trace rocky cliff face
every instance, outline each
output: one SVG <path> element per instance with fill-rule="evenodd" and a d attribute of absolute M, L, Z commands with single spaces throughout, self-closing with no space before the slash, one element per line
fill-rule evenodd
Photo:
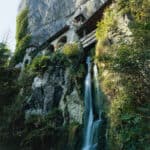
<path fill-rule="evenodd" d="M 26 6 L 29 10 L 29 15 L 28 13 L 29 21 L 28 29 L 32 36 L 32 42 L 37 45 L 42 43 L 44 42 L 50 37 L 56 33 L 66 25 L 71 25 L 72 22 L 74 18 L 75 17 L 81 14 L 87 19 L 88 18 L 103 4 L 106 0 L 58 0 L 25 0 L 21 2 L 19 10 L 23 10 Z"/>
<path fill-rule="evenodd" d="M 60 108 L 63 112 L 64 117 L 66 122 L 77 122 L 82 124 L 83 109 L 83 99 L 81 99 L 81 95 L 78 90 L 74 83 L 71 82 L 70 76 L 68 72 L 69 68 L 64 68 L 57 66 L 52 66 L 46 71 L 42 77 L 35 77 L 32 84 L 32 89 L 31 96 L 28 98 L 26 106 L 26 118 L 32 114 L 45 114 L 52 110 L 54 107 Z M 20 12 L 26 8 L 28 8 L 28 33 L 31 34 L 31 44 L 38 46 L 43 43 L 49 38 L 55 34 L 65 26 L 68 25 L 71 29 L 75 18 L 80 15 L 84 16 L 85 21 L 95 13 L 106 0 L 47 0 L 22 0 L 19 9 Z M 29 47 L 29 52 L 27 48 L 26 54 L 24 57 L 23 62 L 22 73 L 25 68 L 25 62 L 32 63 L 34 58 L 31 58 L 32 52 Z M 32 51 L 37 51 L 34 47 Z M 40 56 L 45 54 L 40 52 Z M 70 31 L 69 34 L 73 34 Z M 36 55 L 39 55 L 38 51 Z M 72 31 L 72 29 L 69 30 Z M 78 83 L 81 84 L 83 83 Z"/>
<path fill-rule="evenodd" d="M 68 123 L 77 122 L 81 124 L 82 124 L 83 108 L 83 100 L 82 100 L 78 90 L 77 89 L 77 88 L 71 80 L 70 77 L 68 70 L 61 67 L 62 66 L 57 66 L 55 67 L 51 66 L 42 77 L 35 77 L 33 82 L 32 85 L 32 93 L 26 105 L 26 118 L 31 115 L 36 115 L 47 114 L 50 110 L 51 112 L 54 108 L 58 108 L 63 111 L 64 123 Z"/>
<path fill-rule="evenodd" d="M 41 149 L 54 149 L 58 150 L 63 149 L 67 150 L 74 149 L 80 149 L 82 144 L 82 134 L 83 116 L 84 108 L 83 101 L 82 86 L 84 78 L 84 73 L 85 69 L 82 61 L 83 59 L 83 53 L 74 56 L 74 59 L 67 56 L 61 52 L 52 52 L 48 54 L 44 54 L 40 52 L 33 58 L 32 57 L 31 63 L 24 67 L 21 72 L 19 80 L 22 86 L 19 94 L 18 98 L 20 102 L 19 108 L 21 108 L 21 114 L 24 114 L 19 118 L 24 126 L 24 127 L 20 129 L 22 133 L 22 129 L 26 129 L 26 135 L 23 134 L 22 142 L 25 147 L 30 143 L 30 147 L 34 150 L 41 145 Z M 37 141 L 34 145 L 34 139 L 38 137 L 40 144 Z M 30 134 L 30 130 L 33 126 L 33 132 Z M 19 128 L 21 126 L 15 125 Z M 36 135 L 33 134 L 37 131 Z M 43 140 L 46 143 L 42 143 Z M 41 137 L 43 138 L 41 141 Z"/>

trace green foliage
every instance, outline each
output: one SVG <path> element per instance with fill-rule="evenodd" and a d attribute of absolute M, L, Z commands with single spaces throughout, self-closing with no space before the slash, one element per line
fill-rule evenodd
<path fill-rule="evenodd" d="M 0 46 L 0 117 L 1 115 L 0 120 L 0 141 L 2 142 L 9 138 L 10 134 L 9 136 L 9 122 L 10 124 L 9 115 L 7 114 L 11 113 L 9 107 L 10 109 L 10 107 L 14 101 L 15 98 L 19 91 L 19 86 L 17 82 L 16 77 L 18 76 L 19 72 L 18 70 L 14 68 L 10 68 L 9 66 L 9 62 L 10 52 L 6 45 L 7 44 L 1 43 Z"/>
<path fill-rule="evenodd" d="M 24 56 L 26 51 L 25 51 L 27 47 L 28 47 L 30 43 L 31 37 L 28 33 L 28 9 L 25 9 L 21 11 L 17 18 L 17 22 L 16 35 L 16 49 L 13 57 L 11 62 L 13 65 L 18 63 L 21 62 Z"/>
<path fill-rule="evenodd" d="M 70 57 L 74 57 L 79 55 L 80 54 L 80 50 L 78 44 L 76 43 L 72 44 L 65 44 L 63 48 L 63 52 L 66 56 Z"/>
<path fill-rule="evenodd" d="M 68 54 L 61 53 L 59 52 L 53 53 L 49 56 L 37 56 L 33 58 L 31 64 L 27 65 L 21 73 L 19 79 L 17 80 L 18 75 L 19 71 L 15 70 L 11 70 L 12 72 L 5 70 L 0 70 L 0 89 L 3 93 L 0 92 L 0 115 L 2 116 L 0 119 L 1 124 L 0 125 L 0 141 L 6 143 L 10 140 L 17 140 L 19 145 L 23 146 L 19 149 L 30 149 L 34 150 L 38 149 L 40 150 L 54 149 L 58 150 L 62 149 L 66 150 L 67 149 L 74 148 L 74 145 L 72 148 L 72 142 L 75 146 L 79 147 L 80 139 L 75 139 L 77 136 L 81 135 L 78 128 L 78 125 L 63 125 L 64 121 L 62 112 L 58 109 L 53 109 L 49 114 L 45 115 L 31 115 L 26 120 L 25 113 L 26 102 L 32 94 L 32 84 L 34 77 L 38 75 L 42 75 L 46 71 L 54 71 L 55 67 L 60 67 L 66 69 L 66 67 L 71 68 L 73 65 L 76 70 L 75 74 L 76 78 L 83 78 L 84 67 L 83 65 L 79 65 L 81 61 L 81 57 L 75 57 L 79 56 L 80 52 L 76 44 L 71 46 L 73 49 L 73 53 Z M 17 33 L 16 37 L 17 41 L 17 45 L 15 53 L 13 58 L 10 62 L 14 65 L 22 60 L 24 56 L 26 48 L 27 48 L 30 42 L 30 36 L 27 32 L 27 28 L 28 22 L 27 15 L 28 11 L 24 10 L 18 17 L 17 22 Z M 69 136 L 71 129 L 75 137 L 73 137 L 75 141 L 70 141 Z M 7 66 L 8 58 L 6 56 L 6 60 L 1 62 Z M 80 66 L 80 70 L 78 73 L 78 66 Z M 5 102 L 5 104 L 2 103 Z"/>
<path fill-rule="evenodd" d="M 38 56 L 33 59 L 31 64 L 27 66 L 28 70 L 31 70 L 29 71 L 35 74 L 43 74 L 47 69 L 48 71 L 48 67 L 51 66 L 53 67 L 55 65 L 59 66 L 64 67 L 68 66 L 69 64 L 68 58 L 63 54 L 59 52 L 55 52 L 57 53 L 53 53 L 49 56 L 42 55 Z"/>
<path fill-rule="evenodd" d="M 50 59 L 49 56 L 37 56 L 37 57 L 33 59 L 32 63 L 29 67 L 32 72 L 38 73 L 39 72 L 43 73 L 47 70 L 47 66 L 48 67 L 50 63 Z"/>
<path fill-rule="evenodd" d="M 0 108 L 7 104 L 7 105 L 11 103 L 12 99 L 16 93 L 17 91 L 17 84 L 15 80 L 14 79 L 15 77 L 18 73 L 17 69 L 11 68 L 10 69 L 8 65 L 9 63 L 10 51 L 7 47 L 6 44 L 2 43 L 0 43 L 0 92 L 1 90 L 0 95 Z"/>
<path fill-rule="evenodd" d="M 20 40 L 25 37 L 23 36 L 26 35 L 27 31 L 28 23 L 28 15 L 27 17 L 28 13 L 28 9 L 24 9 L 24 11 L 23 9 L 17 17 L 17 22 L 16 20 L 17 24 L 16 39 L 19 40 Z"/>
<path fill-rule="evenodd" d="M 103 42 L 107 37 L 108 36 L 107 34 L 111 29 L 114 25 L 115 23 L 115 15 L 113 11 L 109 8 L 107 10 L 106 8 L 104 15 L 104 19 L 102 21 L 98 22 L 97 26 L 96 35 L 97 39 L 99 39 Z"/>
<path fill-rule="evenodd" d="M 85 67 L 80 61 L 78 64 L 72 65 L 69 67 L 69 74 L 72 81 L 76 87 L 81 96 L 85 96 L 83 95 L 84 91 L 84 86 L 83 88 L 84 84 L 83 82 L 84 80 L 85 74 L 86 72 Z"/>
<path fill-rule="evenodd" d="M 129 14 L 133 17 L 134 21 L 138 22 L 142 22 L 143 21 L 149 22 L 150 16 L 149 17 L 150 9 L 149 10 L 150 6 L 149 0 L 125 0 L 127 1 L 121 0 L 119 0 L 117 1 L 119 10 L 121 10 L 123 13 L 124 14 L 128 13 Z"/>
<path fill-rule="evenodd" d="M 28 35 L 24 36 L 21 40 L 18 41 L 15 52 L 13 58 L 12 58 L 15 63 L 18 63 L 22 61 L 24 56 L 26 52 L 26 48 L 28 47 L 30 43 L 31 37 L 30 35 Z"/>
<path fill-rule="evenodd" d="M 70 70 L 70 75 L 73 79 L 80 78 L 84 77 L 85 73 L 85 68 L 83 64 L 78 64 L 80 65 L 71 65 L 70 68 L 69 72 Z"/>
<path fill-rule="evenodd" d="M 20 136 L 22 148 L 23 147 L 27 147 L 33 149 L 41 149 L 39 150 L 52 148 L 57 150 L 62 149 L 63 146 L 65 150 L 66 149 L 70 149 L 71 145 L 71 142 L 73 142 L 75 146 L 80 146 L 76 143 L 79 142 L 77 138 L 76 141 L 69 141 L 70 126 L 63 126 L 64 120 L 62 112 L 62 111 L 57 108 L 55 108 L 46 115 L 45 116 L 39 115 L 33 115 L 26 119 L 28 120 L 22 120 L 23 125 L 21 130 L 19 127 L 20 131 L 21 138 Z M 23 104 L 26 100 L 31 94 L 31 86 L 34 76 L 38 75 L 42 75 L 46 70 L 53 71 L 57 65 L 59 67 L 64 67 L 65 70 L 67 66 L 68 67 L 69 67 L 73 66 L 72 61 L 69 60 L 67 56 L 62 53 L 58 52 L 55 53 L 53 53 L 49 56 L 38 56 L 33 59 L 30 65 L 27 66 L 24 71 L 20 80 L 20 83 L 23 90 L 21 93 L 21 96 L 17 99 Z M 17 118 L 13 120 L 21 120 L 17 117 L 15 117 Z M 82 76 L 79 72 L 79 77 Z M 18 105 L 17 107 L 22 108 L 22 107 Z M 17 126 L 19 126 L 14 123 L 12 124 L 15 124 L 17 128 Z M 14 114 L 14 117 L 18 115 Z M 79 134 L 78 132 L 77 137 Z M 82 75 L 82 70 L 81 73 Z M 63 140 L 62 138 L 63 135 Z M 66 145 L 67 142 L 67 147 Z"/>
<path fill-rule="evenodd" d="M 27 120 L 25 120 L 26 129 L 25 130 L 27 129 L 31 131 L 35 129 L 43 128 L 47 128 L 47 127 L 51 126 L 51 128 L 56 128 L 62 126 L 63 122 L 63 118 L 61 110 L 60 110 L 56 108 L 54 109 L 45 116 L 41 115 L 30 115 Z"/>
<path fill-rule="evenodd" d="M 116 99 L 112 102 L 112 104 L 109 116 L 111 121 L 110 126 L 109 134 L 111 141 L 111 147 L 113 144 L 113 148 L 111 149 L 122 149 L 120 148 L 127 149 L 131 149 L 133 150 L 142 149 L 146 150 L 149 146 L 147 145 L 143 145 L 143 141 L 144 142 L 148 143 L 148 136 L 146 132 L 147 132 L 146 122 L 144 122 L 148 119 L 140 113 L 138 113 L 135 111 L 136 107 L 133 101 L 134 99 L 134 97 L 130 97 L 128 93 L 120 92 L 120 93 Z"/>
<path fill-rule="evenodd" d="M 64 66 L 65 67 L 69 65 L 69 61 L 67 57 L 65 57 L 67 56 L 60 52 L 56 52 L 52 54 L 51 53 L 50 60 L 50 64 L 53 65 Z"/>
<path fill-rule="evenodd" d="M 115 4 L 116 10 L 116 14 L 128 14 L 131 20 L 129 27 L 132 32 L 132 43 L 122 43 L 123 39 L 116 43 L 109 44 L 107 43 L 109 31 L 114 32 L 117 27 L 113 26 L 114 29 L 110 28 L 112 27 L 111 21 L 109 24 L 107 20 L 111 20 L 112 16 L 108 13 L 98 25 L 97 33 L 97 37 L 99 41 L 103 40 L 105 42 L 100 42 L 100 46 L 101 52 L 97 56 L 99 64 L 102 68 L 100 68 L 103 76 L 102 79 L 103 90 L 108 93 L 111 98 L 111 102 L 109 114 L 110 124 L 108 138 L 110 149 L 115 150 L 123 149 L 124 150 L 142 150 L 140 149 L 146 150 L 150 148 L 147 131 L 148 133 L 147 121 L 149 117 L 148 114 L 148 110 L 150 107 L 149 102 L 149 92 L 150 82 L 149 78 L 150 74 L 149 67 L 148 63 L 150 59 L 150 46 L 149 42 L 150 38 L 150 28 L 149 24 L 150 12 L 149 14 L 150 9 L 148 0 L 128 0 L 126 1 L 122 0 L 118 0 Z M 110 6 L 110 11 L 114 12 Z M 107 25 L 104 29 L 103 25 Z"/>
<path fill-rule="evenodd" d="M 120 46 L 117 50 L 116 57 L 113 58 L 112 66 L 114 70 L 127 74 L 131 74 L 135 75 L 139 74 L 143 75 L 139 72 L 144 71 L 145 71 L 146 67 L 145 62 L 150 59 L 150 49 L 149 51 L 146 47 L 144 50 L 138 47 L 136 47 L 132 44 L 133 45 L 120 45 Z"/>
<path fill-rule="evenodd" d="M 10 56 L 10 51 L 7 47 L 6 44 L 2 43 L 0 43 L 0 67 L 6 67 L 8 64 L 8 59 Z"/>
<path fill-rule="evenodd" d="M 18 90 L 18 85 L 16 80 L 13 79 L 18 75 L 18 70 L 10 68 L 0 68 L 0 92 L 1 90 L 0 95 L 0 105 L 1 103 L 0 107 L 4 107 L 3 106 L 2 104 L 10 104 L 8 103 L 12 102 L 13 99 Z"/>
<path fill-rule="evenodd" d="M 48 114 L 44 116 L 40 115 L 34 115 L 29 117 L 25 122 L 26 125 L 24 131 L 24 137 L 22 143 L 23 146 L 29 146 L 33 148 L 31 149 L 37 149 L 37 148 L 41 150 L 44 149 L 52 148 L 57 149 L 59 150 L 67 141 L 68 130 L 67 127 L 63 126 L 63 120 L 62 111 L 58 109 L 55 108 Z M 62 138 L 63 135 L 63 140 Z"/>
<path fill-rule="evenodd" d="M 96 47 L 96 57 L 100 55 L 105 51 L 106 48 L 107 50 L 108 42 L 108 32 L 113 30 L 115 31 L 117 24 L 117 15 L 114 9 L 113 11 L 111 8 L 107 8 L 104 13 L 103 15 L 103 19 L 99 22 L 97 23 L 96 36 L 96 37 L 98 41 Z"/>
<path fill-rule="evenodd" d="M 68 61 L 69 62 L 68 65 L 70 73 L 70 75 L 71 79 L 77 81 L 77 82 L 79 81 L 80 82 L 83 78 L 85 72 L 85 68 L 82 63 L 83 62 L 81 62 L 83 58 L 82 57 L 82 50 L 80 49 L 78 44 L 76 43 L 72 43 L 70 44 L 65 44 L 63 48 L 63 53 L 65 57 L 66 55 L 66 58 Z"/>

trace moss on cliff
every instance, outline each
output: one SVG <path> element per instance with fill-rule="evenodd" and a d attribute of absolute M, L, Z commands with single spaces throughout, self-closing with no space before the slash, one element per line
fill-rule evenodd
<path fill-rule="evenodd" d="M 28 10 L 27 8 L 23 10 L 22 10 L 18 16 L 17 15 L 16 28 L 16 49 L 13 57 L 12 62 L 13 65 L 23 61 L 23 58 L 26 52 L 26 47 L 27 49 L 30 43 L 31 37 L 31 36 L 28 32 Z"/>
<path fill-rule="evenodd" d="M 113 150 L 119 149 L 128 150 L 145 150 L 149 149 L 148 138 L 148 129 L 147 125 L 149 105 L 148 103 L 149 91 L 149 68 L 148 64 L 150 57 L 150 45 L 148 41 L 150 40 L 150 36 L 149 19 L 150 17 L 149 10 L 150 12 L 148 0 L 130 1 L 119 0 L 115 2 L 107 9 L 105 11 L 104 17 L 100 23 L 98 23 L 97 36 L 98 42 L 97 46 L 96 55 L 97 61 L 101 71 L 101 86 L 108 99 L 109 105 L 107 110 L 109 110 L 108 115 L 109 121 L 108 136 L 109 148 Z M 120 32 L 121 24 L 119 23 L 120 17 L 124 18 L 124 23 L 127 16 L 130 18 L 127 28 L 132 32 L 132 35 L 124 35 L 128 32 L 122 33 Z"/>

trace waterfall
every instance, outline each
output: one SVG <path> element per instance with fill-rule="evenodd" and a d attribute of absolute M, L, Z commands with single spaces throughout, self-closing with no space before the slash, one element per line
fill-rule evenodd
<path fill-rule="evenodd" d="M 91 61 L 90 57 L 88 57 L 86 63 L 87 63 L 88 71 L 85 80 L 85 95 L 84 99 L 85 103 L 85 127 L 84 140 L 84 144 L 82 150 L 98 150 L 99 131 L 101 123 L 101 117 L 99 116 L 100 117 L 96 120 L 94 120 L 93 103 L 93 93 L 92 89 L 91 74 Z M 95 64 L 93 69 L 94 75 L 94 85 L 95 99 L 99 99 L 101 94 L 100 93 L 98 78 L 98 70 L 96 65 Z"/>
<path fill-rule="evenodd" d="M 88 67 L 88 71 L 85 79 L 85 130 L 84 141 L 84 145 L 83 150 L 90 150 L 90 146 L 92 145 L 91 135 L 93 122 L 94 118 L 93 112 L 92 99 L 92 91 L 91 76 L 91 62 L 90 57 L 88 57 L 86 62 Z"/>
<path fill-rule="evenodd" d="M 101 133 L 100 133 L 100 129 L 103 121 L 101 117 L 102 113 L 101 115 L 102 111 L 102 96 L 99 85 L 98 72 L 98 68 L 96 64 L 95 63 L 93 68 L 94 82 L 94 96 L 95 94 L 94 100 L 99 110 L 99 118 L 96 119 L 93 123 L 93 130 L 92 135 L 93 133 L 92 137 L 93 137 L 92 143 L 93 141 L 93 146 L 91 150 L 99 150 L 102 148 L 98 147 L 99 137 Z"/>
<path fill-rule="evenodd" d="M 95 97 L 95 101 L 99 103 L 97 103 L 99 110 L 99 117 L 101 117 L 100 114 L 101 116 L 102 108 L 102 96 L 101 91 L 99 85 L 98 72 L 98 68 L 96 64 L 95 63 L 93 68 L 94 76 L 94 87 Z"/>

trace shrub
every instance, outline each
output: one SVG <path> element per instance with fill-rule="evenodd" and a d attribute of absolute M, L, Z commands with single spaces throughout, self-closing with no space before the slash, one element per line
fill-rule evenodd
<path fill-rule="evenodd" d="M 101 20 L 101 21 L 97 23 L 96 36 L 96 37 L 98 41 L 96 47 L 96 55 L 98 58 L 101 54 L 102 53 L 106 50 L 107 50 L 108 44 L 107 45 L 108 41 L 108 34 L 110 30 L 111 32 L 111 30 L 116 28 L 117 21 L 116 20 L 116 15 L 114 11 L 115 10 L 110 9 L 112 8 L 107 8 L 104 13 L 103 20 Z"/>
<path fill-rule="evenodd" d="M 7 105 L 11 103 L 14 97 L 18 91 L 16 80 L 14 80 L 18 74 L 18 70 L 13 68 L 11 68 L 7 65 L 9 64 L 10 50 L 8 49 L 6 44 L 2 43 L 0 43 L 0 92 L 1 90 L 0 95 L 0 113 L 2 109 L 1 108 L 5 106 L 3 105 Z"/>
<path fill-rule="evenodd" d="M 21 39 L 17 44 L 16 49 L 14 54 L 14 58 L 13 59 L 15 63 L 18 63 L 22 61 L 24 56 L 26 52 L 26 49 L 29 45 L 31 38 L 31 36 L 29 35 L 27 35 Z"/>
<path fill-rule="evenodd" d="M 65 54 L 58 52 L 53 53 L 50 57 L 50 61 L 51 65 L 55 65 L 68 66 L 69 64 L 68 59 Z"/>
<path fill-rule="evenodd" d="M 4 66 L 8 65 L 8 59 L 10 56 L 10 51 L 7 47 L 6 44 L 2 43 L 0 43 L 0 67 L 6 67 Z"/>
<path fill-rule="evenodd" d="M 63 52 L 66 56 L 70 57 L 74 57 L 79 55 L 80 54 L 80 50 L 78 44 L 76 43 L 72 44 L 65 44 L 63 48 Z"/>
<path fill-rule="evenodd" d="M 50 63 L 50 59 L 49 56 L 39 56 L 35 58 L 34 58 L 31 65 L 29 67 L 32 72 L 40 73 L 44 73 L 47 69 Z"/>
<path fill-rule="evenodd" d="M 63 54 L 59 52 L 54 52 L 56 53 L 53 53 L 49 56 L 41 55 L 34 58 L 30 66 L 29 64 L 27 68 L 33 73 L 36 74 L 38 73 L 39 75 L 39 73 L 42 74 L 47 70 L 49 66 L 53 66 L 57 65 L 63 67 L 68 66 L 69 62 L 68 63 L 68 58 Z"/>
<path fill-rule="evenodd" d="M 104 15 L 104 19 L 102 21 L 98 22 L 97 27 L 96 35 L 97 39 L 101 39 L 99 40 L 103 41 L 107 38 L 108 34 L 107 36 L 108 33 L 116 22 L 115 20 L 115 16 L 114 12 L 110 9 L 109 8 L 105 11 Z"/>

